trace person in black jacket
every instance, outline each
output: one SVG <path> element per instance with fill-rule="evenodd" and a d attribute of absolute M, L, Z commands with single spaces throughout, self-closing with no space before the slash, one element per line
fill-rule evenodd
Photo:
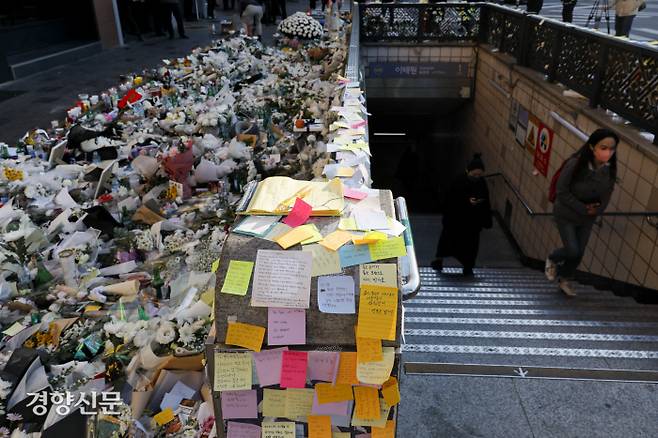
<path fill-rule="evenodd" d="M 488 188 L 483 176 L 485 167 L 480 154 L 475 154 L 467 166 L 465 173 L 457 177 L 447 194 L 442 221 L 443 227 L 436 253 L 436 258 L 430 265 L 436 270 L 441 271 L 443 267 L 443 257 L 454 256 L 463 266 L 463 276 L 472 276 L 479 247 L 479 238 L 482 228 L 492 228 L 492 216 Z"/>
<path fill-rule="evenodd" d="M 583 257 L 595 219 L 606 209 L 613 191 L 617 173 L 617 161 L 615 153 L 619 140 L 617 134 L 607 129 L 597 129 L 591 135 L 586 143 L 566 161 L 558 178 L 556 188 L 556 198 L 553 214 L 560 236 L 564 246 L 553 251 L 546 260 L 545 273 L 550 282 L 558 278 L 560 290 L 568 296 L 577 295 L 569 283 Z"/>

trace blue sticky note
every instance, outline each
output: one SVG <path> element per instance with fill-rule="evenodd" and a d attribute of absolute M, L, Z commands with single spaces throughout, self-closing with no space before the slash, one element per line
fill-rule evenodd
<path fill-rule="evenodd" d="M 368 245 L 343 245 L 339 250 L 339 255 L 341 268 L 368 263 L 372 261 L 372 260 Z"/>

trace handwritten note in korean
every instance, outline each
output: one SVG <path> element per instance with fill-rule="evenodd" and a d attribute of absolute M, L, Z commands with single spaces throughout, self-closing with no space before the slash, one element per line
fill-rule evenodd
<path fill-rule="evenodd" d="M 216 352 L 214 357 L 215 361 L 214 374 L 214 391 L 241 390 L 251 389 L 252 383 L 252 360 L 251 353 L 220 353 Z"/>
<path fill-rule="evenodd" d="M 286 388 L 304 388 L 306 380 L 307 365 L 308 357 L 307 352 L 301 351 L 284 351 L 282 354 L 282 361 L 280 386 Z"/>
<path fill-rule="evenodd" d="M 313 244 L 302 247 L 302 250 L 306 252 L 311 252 L 313 261 L 312 264 L 312 277 L 323 275 L 327 275 L 339 273 L 341 272 L 340 258 L 338 253 L 330 250 L 319 244 Z"/>
<path fill-rule="evenodd" d="M 380 405 L 377 388 L 361 386 L 354 387 L 355 407 L 354 417 L 361 419 L 367 419 L 375 420 L 380 418 Z"/>
<path fill-rule="evenodd" d="M 360 266 L 360 284 L 364 284 L 377 285 L 397 288 L 397 268 L 396 264 L 371 263 L 373 264 L 365 264 Z"/>
<path fill-rule="evenodd" d="M 246 423 L 242 423 L 229 421 L 227 427 L 227 438 L 261 438 L 261 430 L 260 426 L 255 425 Z"/>
<path fill-rule="evenodd" d="M 221 394 L 222 418 L 229 419 L 233 418 L 237 419 L 252 418 L 258 418 L 257 405 L 257 397 L 256 390 L 244 390 L 240 391 L 222 391 Z"/>
<path fill-rule="evenodd" d="M 314 394 L 314 390 L 309 388 L 291 388 L 287 389 L 285 409 L 285 418 L 294 419 L 307 416 L 311 414 Z"/>
<path fill-rule="evenodd" d="M 379 260 L 400 257 L 406 255 L 406 249 L 403 237 L 394 237 L 387 240 L 383 240 L 373 244 L 368 244 L 372 261 L 373 260 Z"/>
<path fill-rule="evenodd" d="M 336 384 L 347 384 L 354 385 L 359 383 L 356 373 L 357 363 L 357 352 L 340 352 L 339 366 L 336 378 Z"/>
<path fill-rule="evenodd" d="M 287 394 L 287 390 L 281 390 L 265 388 L 263 391 L 263 417 L 285 417 L 285 410 Z"/>
<path fill-rule="evenodd" d="M 305 309 L 298 309 L 276 308 L 270 307 L 268 310 L 268 345 L 302 345 L 306 343 L 306 335 L 305 324 L 306 320 Z"/>
<path fill-rule="evenodd" d="M 380 385 L 387 381 L 391 373 L 394 362 L 394 347 L 384 347 L 382 352 L 383 358 L 381 361 L 369 362 L 361 362 L 357 364 L 357 370 L 356 372 L 358 380 L 363 383 L 376 385 Z"/>
<path fill-rule="evenodd" d="M 286 347 L 253 353 L 253 356 L 258 376 L 259 383 L 261 387 L 279 384 L 280 380 L 282 359 L 282 352 L 289 349 Z"/>
<path fill-rule="evenodd" d="M 247 261 L 230 260 L 229 266 L 221 292 L 224 293 L 244 296 L 247 292 L 254 264 L 253 262 Z"/>
<path fill-rule="evenodd" d="M 360 287 L 360 292 L 357 336 L 376 339 L 395 340 L 395 330 L 397 319 L 398 291 L 397 288 L 365 284 Z"/>
<path fill-rule="evenodd" d="M 309 308 L 312 259 L 311 253 L 300 251 L 286 251 L 258 250 L 255 269 L 251 302 L 252 306 L 263 307 Z"/>
<path fill-rule="evenodd" d="M 327 416 L 308 416 L 308 427 L 309 433 L 308 438 L 332 438 L 331 425 L 331 417 Z"/>
<path fill-rule="evenodd" d="M 262 428 L 262 438 L 295 438 L 295 422 L 263 422 L 261 426 Z"/>
<path fill-rule="evenodd" d="M 308 376 L 311 381 L 317 381 L 334 382 L 336 375 L 340 356 L 339 352 L 333 351 L 310 351 L 308 354 Z"/>
<path fill-rule="evenodd" d="M 265 332 L 265 328 L 263 327 L 238 322 L 228 323 L 225 343 L 228 345 L 236 345 L 253 350 L 257 352 L 261 350 Z"/>
<path fill-rule="evenodd" d="M 351 276 L 324 276 L 318 278 L 318 306 L 320 311 L 326 313 L 347 314 L 351 314 L 355 313 L 354 281 Z"/>

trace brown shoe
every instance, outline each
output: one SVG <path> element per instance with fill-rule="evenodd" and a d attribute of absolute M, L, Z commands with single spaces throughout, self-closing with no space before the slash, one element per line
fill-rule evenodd
<path fill-rule="evenodd" d="M 559 284 L 559 289 L 566 295 L 570 297 L 574 297 L 578 295 L 577 294 L 576 292 L 568 281 L 564 279 L 560 279 Z"/>

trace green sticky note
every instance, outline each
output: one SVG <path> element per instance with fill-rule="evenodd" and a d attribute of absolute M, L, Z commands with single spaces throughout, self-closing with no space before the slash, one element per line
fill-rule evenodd
<path fill-rule="evenodd" d="M 316 225 L 314 224 L 308 224 L 300 226 L 303 227 L 307 227 L 313 232 L 313 236 L 301 242 L 301 245 L 306 245 L 318 242 L 322 240 L 323 238 L 322 234 L 319 231 Z"/>
<path fill-rule="evenodd" d="M 215 273 L 218 269 L 219 267 L 220 259 L 218 259 L 214 261 L 211 266 L 211 273 Z"/>
<path fill-rule="evenodd" d="M 15 322 L 13 325 L 3 331 L 2 333 L 9 336 L 14 336 L 26 328 L 19 322 Z"/>
<path fill-rule="evenodd" d="M 380 241 L 376 243 L 368 245 L 370 251 L 371 257 L 373 261 L 391 258 L 397 258 L 406 255 L 406 250 L 404 238 L 401 236 Z"/>
<path fill-rule="evenodd" d="M 231 260 L 228 269 L 227 273 L 221 292 L 224 293 L 244 296 L 247 292 L 254 264 L 253 262 Z"/>

